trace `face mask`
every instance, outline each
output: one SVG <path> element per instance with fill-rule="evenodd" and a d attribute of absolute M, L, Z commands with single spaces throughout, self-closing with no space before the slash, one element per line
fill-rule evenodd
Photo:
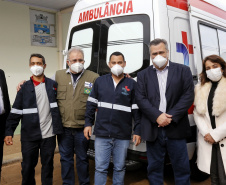
<path fill-rule="evenodd" d="M 122 74 L 124 69 L 124 68 L 117 64 L 115 65 L 111 68 L 111 72 L 115 75 L 118 76 Z"/>
<path fill-rule="evenodd" d="M 82 71 L 84 67 L 84 64 L 77 62 L 73 64 L 72 63 L 70 67 L 72 71 L 78 73 Z"/>
<path fill-rule="evenodd" d="M 207 77 L 208 77 L 211 81 L 216 82 L 220 80 L 222 76 L 222 72 L 220 67 L 218 67 L 218 68 L 206 70 Z"/>
<path fill-rule="evenodd" d="M 35 65 L 31 67 L 30 66 L 30 70 L 34 76 L 39 76 L 43 74 L 43 66 L 39 66 Z"/>
<path fill-rule="evenodd" d="M 162 55 L 157 55 L 153 60 L 154 63 L 160 68 L 166 64 L 167 59 L 161 56 Z"/>

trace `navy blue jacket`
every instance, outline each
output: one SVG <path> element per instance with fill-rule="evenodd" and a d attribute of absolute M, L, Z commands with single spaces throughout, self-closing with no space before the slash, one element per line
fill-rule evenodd
<path fill-rule="evenodd" d="M 132 127 L 132 117 L 134 120 L 134 126 L 133 130 L 135 135 L 140 135 L 140 114 L 139 110 L 135 101 L 135 96 L 136 82 L 132 79 L 124 77 L 117 85 L 115 89 L 113 82 L 111 74 L 107 74 L 98 78 L 95 82 L 93 88 L 89 97 L 87 101 L 86 113 L 85 118 L 85 126 L 92 126 L 94 122 L 95 118 L 95 112 L 98 107 L 95 124 L 94 131 L 94 135 L 101 137 L 109 137 L 119 139 L 131 139 Z"/>
<path fill-rule="evenodd" d="M 0 140 L 1 142 L 4 138 L 5 128 L 6 120 L 9 114 L 11 108 L 9 98 L 8 91 L 8 87 L 7 87 L 5 75 L 3 70 L 0 69 L 0 85 L 2 92 L 4 105 L 5 113 L 1 115 L 0 116 Z"/>
<path fill-rule="evenodd" d="M 167 138 L 178 139 L 183 139 L 191 135 L 191 131 L 188 118 L 188 108 L 192 105 L 194 98 L 194 87 L 192 75 L 189 67 L 181 64 L 173 63 L 169 61 L 168 78 L 167 76 L 166 94 L 165 92 L 167 102 L 166 113 L 172 115 L 172 123 L 165 127 L 166 131 Z M 157 119 L 162 113 L 159 109 L 160 101 L 160 95 L 157 75 L 156 70 L 151 66 L 138 73 L 137 80 L 137 85 L 136 98 L 138 106 L 142 113 L 141 123 L 141 136 L 143 140 L 149 141 L 153 141 L 157 138 L 158 130 L 158 125 L 156 121 Z"/>
<path fill-rule="evenodd" d="M 21 118 L 21 141 L 33 141 L 42 139 L 41 131 L 40 126 L 39 117 L 36 98 L 35 89 L 32 79 L 29 80 L 22 85 L 21 90 L 17 94 L 16 98 L 11 111 L 7 119 L 6 124 L 6 129 L 5 136 L 12 136 Z M 50 105 L 50 109 L 52 117 L 53 131 L 54 134 L 63 134 L 63 128 L 59 110 L 56 99 L 57 83 L 49 78 L 45 77 L 45 82 L 46 90 Z"/>

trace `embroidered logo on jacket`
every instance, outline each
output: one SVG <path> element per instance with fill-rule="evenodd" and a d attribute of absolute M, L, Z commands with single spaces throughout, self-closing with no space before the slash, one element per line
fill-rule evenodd
<path fill-rule="evenodd" d="M 55 93 L 56 95 L 57 93 L 57 89 L 53 84 L 53 90 Z"/>
<path fill-rule="evenodd" d="M 85 82 L 84 87 L 91 88 L 92 88 L 93 84 L 94 83 L 89 82 Z"/>
<path fill-rule="evenodd" d="M 127 87 L 129 86 L 126 86 L 122 88 L 122 94 L 127 96 L 128 95 L 130 94 L 128 92 L 131 90 Z"/>

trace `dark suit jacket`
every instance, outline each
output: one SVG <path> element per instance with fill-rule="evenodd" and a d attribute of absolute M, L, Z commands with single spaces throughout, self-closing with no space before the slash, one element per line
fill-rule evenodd
<path fill-rule="evenodd" d="M 3 100 L 4 104 L 5 112 L 4 114 L 0 115 L 0 139 L 4 138 L 5 128 L 6 120 L 9 114 L 10 110 L 10 104 L 8 92 L 8 88 L 7 87 L 5 75 L 3 70 L 0 69 L 0 86 L 2 90 L 3 96 Z"/>
<path fill-rule="evenodd" d="M 166 98 L 167 102 L 166 113 L 172 115 L 172 121 L 169 125 L 165 127 L 166 131 L 166 137 L 174 139 L 183 139 L 190 136 L 191 132 L 188 117 L 188 108 L 192 105 L 194 98 L 194 87 L 192 75 L 189 67 L 181 64 L 173 63 L 169 61 L 169 65 L 167 82 L 166 89 Z M 156 121 L 157 119 L 162 113 L 159 109 L 160 101 L 160 97 L 158 81 L 156 70 L 151 66 L 138 73 L 137 78 L 137 87 L 136 95 L 137 103 L 139 107 L 142 112 L 141 127 L 141 136 L 143 140 L 150 141 L 155 141 L 157 137 L 158 131 L 158 125 Z"/>

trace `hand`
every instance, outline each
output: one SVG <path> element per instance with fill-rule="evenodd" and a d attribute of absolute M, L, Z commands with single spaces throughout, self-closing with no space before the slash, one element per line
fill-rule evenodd
<path fill-rule="evenodd" d="M 17 92 L 21 89 L 21 85 L 22 85 L 27 81 L 25 80 L 22 81 L 18 84 L 16 88 Z"/>
<path fill-rule="evenodd" d="M 125 75 L 125 77 L 129 78 L 133 78 L 127 73 L 124 73 Z"/>
<path fill-rule="evenodd" d="M 88 141 L 90 139 L 92 132 L 92 127 L 90 126 L 88 126 L 84 128 L 84 135 Z"/>
<path fill-rule="evenodd" d="M 209 133 L 205 135 L 204 138 L 205 141 L 211 144 L 214 144 L 215 142 L 215 141 L 210 134 L 211 133 Z"/>
<path fill-rule="evenodd" d="M 158 123 L 158 127 L 164 127 L 170 124 L 172 120 L 172 115 L 166 114 L 167 113 L 163 113 L 157 118 L 156 122 Z"/>
<path fill-rule="evenodd" d="M 135 146 L 138 146 L 141 142 L 141 137 L 138 135 L 133 135 L 133 141 L 135 144 Z"/>
<path fill-rule="evenodd" d="M 4 140 L 5 144 L 8 145 L 13 145 L 13 141 L 12 136 L 6 136 Z"/>

